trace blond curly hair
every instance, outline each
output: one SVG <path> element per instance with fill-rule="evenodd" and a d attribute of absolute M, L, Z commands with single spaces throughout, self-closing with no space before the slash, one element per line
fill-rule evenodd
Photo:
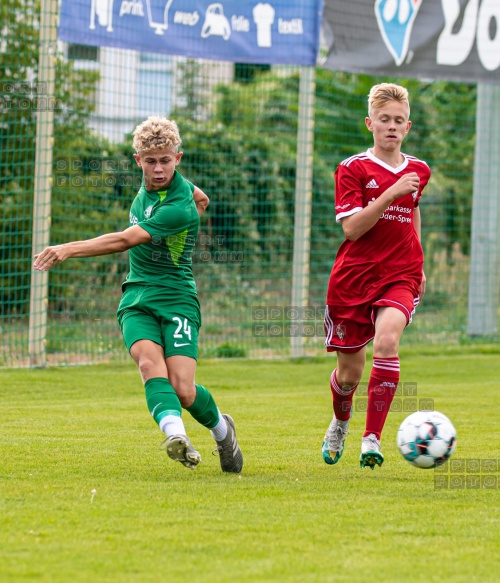
<path fill-rule="evenodd" d="M 181 144 L 181 140 L 178 127 L 175 121 L 170 120 L 164 117 L 154 116 L 150 116 L 143 122 L 136 127 L 133 133 L 133 141 L 132 145 L 138 154 L 165 149 L 172 149 L 178 152 Z"/>
<path fill-rule="evenodd" d="M 408 90 L 404 87 L 393 83 L 382 83 L 374 86 L 371 89 L 368 98 L 368 113 L 370 117 L 374 109 L 378 109 L 382 107 L 388 102 L 395 101 L 408 105 L 408 116 L 410 111 L 409 98 Z"/>

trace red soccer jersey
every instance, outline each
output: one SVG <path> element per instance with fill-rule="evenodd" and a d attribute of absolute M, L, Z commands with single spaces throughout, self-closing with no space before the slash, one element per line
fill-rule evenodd
<path fill-rule="evenodd" d="M 385 288 L 389 285 L 403 282 L 412 287 L 417 295 L 422 276 L 423 264 L 423 250 L 414 227 L 414 210 L 418 205 L 422 191 L 428 182 L 431 172 L 426 163 L 414 157 L 403 154 L 405 160 L 398 168 L 393 168 L 377 158 L 369 150 L 342 161 L 335 172 L 335 198 L 336 221 L 353 214 L 367 206 L 407 173 L 416 172 L 420 178 L 419 190 L 396 199 L 374 226 L 356 241 L 344 240 L 339 249 L 331 272 L 326 301 L 328 305 L 355 305 L 378 299 Z"/>

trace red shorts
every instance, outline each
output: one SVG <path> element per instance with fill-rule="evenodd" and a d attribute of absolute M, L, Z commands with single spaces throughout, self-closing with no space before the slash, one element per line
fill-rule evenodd
<path fill-rule="evenodd" d="M 420 300 L 419 294 L 415 296 L 411 288 L 401 285 L 396 285 L 385 290 L 380 299 L 353 306 L 335 306 L 327 305 L 325 311 L 324 325 L 326 337 L 325 344 L 328 352 L 338 351 L 349 353 L 357 352 L 375 337 L 375 325 L 376 308 L 384 306 L 396 307 L 406 316 L 407 325 L 411 323 L 413 314 Z"/>

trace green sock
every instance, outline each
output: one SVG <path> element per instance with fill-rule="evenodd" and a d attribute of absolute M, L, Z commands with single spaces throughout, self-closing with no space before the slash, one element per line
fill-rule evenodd
<path fill-rule="evenodd" d="M 212 396 L 208 390 L 201 385 L 196 384 L 196 396 L 192 405 L 186 408 L 187 410 L 197 422 L 210 429 L 216 426 L 219 421 L 219 412 L 216 404 Z"/>
<path fill-rule="evenodd" d="M 160 377 L 149 379 L 145 384 L 145 389 L 147 405 L 150 412 L 156 423 L 160 424 L 161 419 L 168 415 L 181 416 L 182 408 L 177 395 L 169 380 L 165 378 Z"/>

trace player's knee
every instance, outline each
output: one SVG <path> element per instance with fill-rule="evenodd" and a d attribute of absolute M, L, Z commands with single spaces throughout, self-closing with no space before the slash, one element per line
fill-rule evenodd
<path fill-rule="evenodd" d="M 140 374 L 143 379 L 148 379 L 164 375 L 164 367 L 159 367 L 157 362 L 150 358 L 146 357 L 142 357 L 137 364 Z"/>
<path fill-rule="evenodd" d="M 352 388 L 356 386 L 360 381 L 363 373 L 363 369 L 358 370 L 357 368 L 351 368 L 344 371 L 337 370 L 337 381 L 341 388 L 347 390 Z"/>
<path fill-rule="evenodd" d="M 196 396 L 196 390 L 194 382 L 190 379 L 184 379 L 173 374 L 169 379 L 179 399 L 183 408 L 186 408 L 192 405 Z"/>
<path fill-rule="evenodd" d="M 182 407 L 186 409 L 192 405 L 194 401 L 194 396 L 188 393 L 178 393 L 178 397 Z"/>
<path fill-rule="evenodd" d="M 373 354 L 379 357 L 386 358 L 391 357 L 397 355 L 399 346 L 399 335 L 394 333 L 384 333 L 374 339 L 373 348 Z"/>

